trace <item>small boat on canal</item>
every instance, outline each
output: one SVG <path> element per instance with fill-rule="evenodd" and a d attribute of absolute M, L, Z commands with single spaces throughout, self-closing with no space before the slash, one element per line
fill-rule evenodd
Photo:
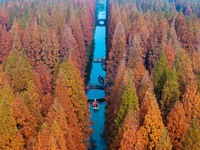
<path fill-rule="evenodd" d="M 93 110 L 98 110 L 99 108 L 99 104 L 96 100 L 95 98 L 94 101 L 92 103 Z"/>

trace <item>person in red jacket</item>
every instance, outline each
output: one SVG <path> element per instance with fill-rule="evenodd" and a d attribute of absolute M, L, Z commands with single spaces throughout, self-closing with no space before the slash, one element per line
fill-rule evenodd
<path fill-rule="evenodd" d="M 98 106 L 98 101 L 97 103 L 96 99 L 94 99 L 93 106 L 93 107 L 97 108 Z"/>

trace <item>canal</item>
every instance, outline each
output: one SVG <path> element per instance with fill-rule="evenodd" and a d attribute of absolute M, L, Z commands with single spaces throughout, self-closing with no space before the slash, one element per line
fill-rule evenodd
<path fill-rule="evenodd" d="M 93 110 L 92 103 L 90 100 L 90 105 L 91 119 L 93 123 L 92 126 L 94 132 L 93 133 L 91 139 L 92 147 L 89 149 L 102 150 L 106 149 L 106 144 L 105 140 L 103 136 L 104 127 L 105 119 L 105 110 L 106 103 L 103 101 L 99 101 L 99 109 L 97 110 Z M 105 42 L 106 36 L 106 27 L 102 25 L 103 26 L 100 26 L 96 25 L 94 36 L 94 58 L 102 58 L 106 56 L 106 40 Z M 102 76 L 105 81 L 106 73 L 103 69 L 101 63 L 94 63 L 93 61 L 92 65 L 92 69 L 91 71 L 89 84 L 99 84 L 98 80 L 98 76 Z M 106 19 L 106 0 L 98 0 L 97 5 L 96 13 L 97 15 L 97 20 L 102 19 Z M 104 98 L 105 96 L 105 92 L 104 90 L 90 89 L 88 90 L 87 91 L 87 95 L 88 99 L 97 99 Z M 105 22 L 100 22 L 101 25 Z"/>

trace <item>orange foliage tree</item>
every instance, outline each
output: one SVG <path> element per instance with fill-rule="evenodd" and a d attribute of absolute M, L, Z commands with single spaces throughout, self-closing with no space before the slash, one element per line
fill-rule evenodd
<path fill-rule="evenodd" d="M 12 107 L 13 116 L 16 122 L 16 125 L 17 127 L 24 139 L 24 148 L 30 149 L 31 148 L 35 145 L 36 141 L 35 140 L 37 134 L 36 131 L 36 122 L 34 117 L 32 116 L 27 107 L 24 103 L 19 96 L 17 96 L 15 101 L 13 102 Z"/>
<path fill-rule="evenodd" d="M 63 62 L 60 66 L 58 70 L 57 80 L 55 82 L 55 86 L 56 86 L 61 82 L 59 81 L 63 81 L 66 87 L 66 89 L 65 89 L 69 96 L 68 95 L 70 103 L 71 102 L 74 109 L 74 111 L 77 117 L 78 123 L 78 125 L 83 132 L 84 138 L 89 138 L 90 132 L 89 134 L 90 118 L 89 120 L 90 115 L 89 113 L 86 95 L 84 90 L 83 81 L 79 72 L 73 65 L 72 62 L 68 61 L 67 62 Z"/>
<path fill-rule="evenodd" d="M 16 124 L 15 120 L 12 113 L 11 106 L 14 101 L 14 96 L 12 88 L 9 87 L 8 83 L 5 83 L 4 86 L 0 92 L 0 134 L 0 149 L 23 149 L 24 141 L 22 136 L 18 130 Z"/>
<path fill-rule="evenodd" d="M 156 99 L 154 95 L 153 95 L 151 90 L 147 90 L 146 94 L 149 95 L 148 104 L 147 108 L 146 109 L 146 113 L 144 119 L 143 124 L 139 129 L 143 136 L 144 140 L 145 147 L 148 149 L 154 149 L 156 146 L 161 136 L 164 129 L 164 124 L 163 124 L 161 115 Z M 143 110 L 141 109 L 141 111 L 145 111 Z"/>
<path fill-rule="evenodd" d="M 173 145 L 173 149 L 181 149 L 182 147 L 182 146 L 181 142 L 185 135 L 188 127 L 185 110 L 184 111 L 183 104 L 179 101 L 177 101 L 174 106 L 171 110 L 167 117 L 167 129 L 169 133 L 171 141 L 171 142 Z"/>
<path fill-rule="evenodd" d="M 122 125 L 119 129 L 118 131 L 118 135 L 116 136 L 113 144 L 112 145 L 112 149 L 122 149 L 120 150 L 133 149 L 142 150 L 144 148 L 141 142 L 139 141 L 141 137 L 141 135 L 138 130 L 139 126 L 139 120 L 137 111 L 136 113 L 135 113 L 132 107 L 130 107 Z"/>

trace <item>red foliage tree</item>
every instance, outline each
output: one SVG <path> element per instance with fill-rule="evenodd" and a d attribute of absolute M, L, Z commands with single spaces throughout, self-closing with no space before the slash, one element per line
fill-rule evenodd
<path fill-rule="evenodd" d="M 85 73 L 87 58 L 87 53 L 86 48 L 84 43 L 83 32 L 81 28 L 80 20 L 79 17 L 78 17 L 74 14 L 72 14 L 69 20 L 69 25 L 72 30 L 72 34 L 73 34 L 77 43 L 78 49 L 74 49 L 75 52 L 76 50 L 76 61 L 78 65 L 79 63 L 79 66 L 78 67 L 82 77 L 86 76 L 85 75 Z"/>
<path fill-rule="evenodd" d="M 171 69 L 173 65 L 175 59 L 175 55 L 174 48 L 169 45 L 168 44 L 165 48 L 165 52 L 168 62 L 169 69 Z"/>
<path fill-rule="evenodd" d="M 123 24 L 120 22 L 118 22 L 113 36 L 112 42 L 112 46 L 110 50 L 107 62 L 107 68 L 106 70 L 107 74 L 106 81 L 107 79 L 107 84 L 113 84 L 113 82 L 115 79 L 118 68 L 119 65 L 121 61 L 125 61 L 125 51 L 126 45 L 125 30 Z"/>
<path fill-rule="evenodd" d="M 7 57 L 12 49 L 12 40 L 10 32 L 6 31 L 6 30 L 4 27 L 1 31 L 0 36 L 0 63 L 2 63 Z"/>

